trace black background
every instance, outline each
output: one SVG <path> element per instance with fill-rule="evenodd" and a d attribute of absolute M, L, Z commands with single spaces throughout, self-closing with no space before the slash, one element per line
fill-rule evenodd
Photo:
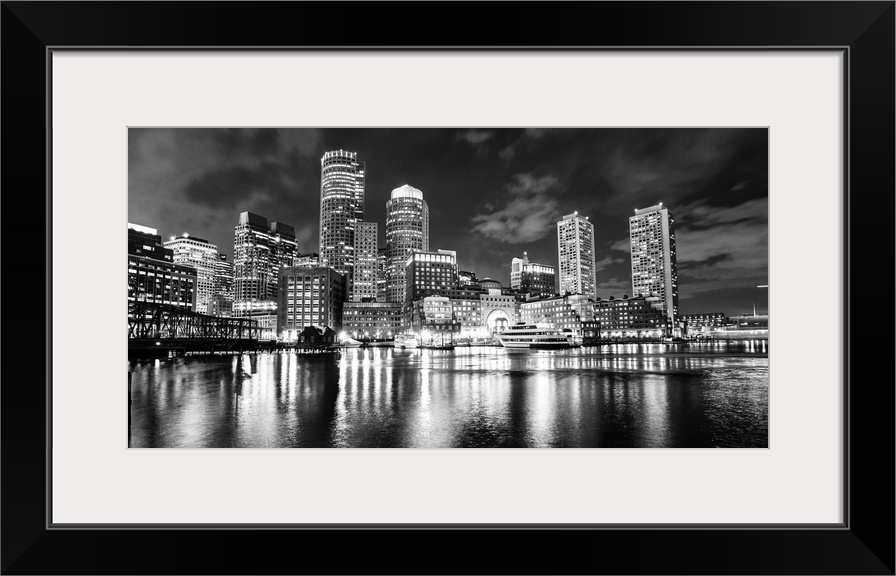
<path fill-rule="evenodd" d="M 502 3 L 106 3 L 4 2 L 2 9 L 2 252 L 2 401 L 2 512 L 2 573 L 7 574 L 206 573 L 717 573 L 894 574 L 894 322 L 894 2 Z M 33 370 L 46 362 L 46 152 L 47 46 L 94 47 L 357 46 L 444 46 L 839 47 L 848 48 L 849 205 L 845 213 L 859 240 L 848 247 L 850 326 L 847 341 L 855 344 L 848 361 L 849 501 L 846 528 L 731 529 L 469 530 L 292 530 L 46 529 L 46 388 Z M 101 355 L 98 349 L 73 337 L 69 344 Z"/>

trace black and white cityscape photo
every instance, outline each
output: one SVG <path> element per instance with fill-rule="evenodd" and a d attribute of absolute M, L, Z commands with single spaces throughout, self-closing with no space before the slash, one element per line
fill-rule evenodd
<path fill-rule="evenodd" d="M 766 128 L 130 128 L 128 132 L 128 277 L 129 447 L 148 448 L 767 448 L 769 404 L 768 225 L 768 133 Z"/>

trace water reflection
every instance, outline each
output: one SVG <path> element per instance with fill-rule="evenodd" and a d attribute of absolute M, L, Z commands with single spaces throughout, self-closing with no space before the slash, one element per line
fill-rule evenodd
<path fill-rule="evenodd" d="M 338 360 L 328 356 L 285 353 L 235 356 L 202 356 L 133 363 L 131 447 L 741 447 L 766 447 L 768 426 L 768 358 L 764 342 L 678 346 L 622 344 L 589 349 L 515 352 L 492 348 L 458 348 L 453 351 L 373 349 L 346 350 Z"/>

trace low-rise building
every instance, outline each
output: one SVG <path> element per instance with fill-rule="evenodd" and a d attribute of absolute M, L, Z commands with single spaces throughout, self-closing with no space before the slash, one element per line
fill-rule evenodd
<path fill-rule="evenodd" d="M 346 292 L 346 278 L 331 268 L 309 268 L 290 267 L 279 269 L 279 287 L 276 330 L 279 338 L 288 341 L 294 341 L 302 330 L 308 326 L 329 327 L 337 331 L 342 330 L 343 310 Z"/>
<path fill-rule="evenodd" d="M 714 312 L 710 313 L 704 313 L 684 314 L 680 315 L 680 319 L 686 323 L 687 331 L 688 336 L 707 335 L 713 330 L 717 330 L 724 327 L 728 324 L 728 319 L 724 313 L 720 312 Z"/>
<path fill-rule="evenodd" d="M 357 340 L 392 340 L 401 330 L 402 308 L 401 303 L 377 302 L 345 302 L 343 306 L 343 313 L 342 330 L 350 337 Z"/>
<path fill-rule="evenodd" d="M 593 303 L 593 319 L 599 323 L 600 338 L 658 338 L 668 335 L 670 329 L 667 318 L 656 298 L 647 298 L 642 296 L 617 298 L 611 296 L 608 300 L 599 298 Z"/>
<path fill-rule="evenodd" d="M 460 332 L 460 323 L 455 320 L 450 299 L 444 296 L 429 296 L 412 302 L 409 328 L 413 332 L 420 335 L 424 344 L 437 344 L 451 342 Z"/>
<path fill-rule="evenodd" d="M 520 310 L 522 321 L 528 323 L 546 324 L 558 329 L 569 329 L 578 335 L 584 336 L 586 330 L 593 331 L 593 324 L 588 324 L 594 320 L 593 302 L 587 297 L 583 295 L 565 295 L 545 298 L 536 298 L 520 304 Z"/>

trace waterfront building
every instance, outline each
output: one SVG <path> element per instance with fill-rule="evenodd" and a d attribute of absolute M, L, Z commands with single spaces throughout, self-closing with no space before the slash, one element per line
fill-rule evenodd
<path fill-rule="evenodd" d="M 548 297 L 556 294 L 555 271 L 554 266 L 530 262 L 525 251 L 523 258 L 513 258 L 511 266 L 511 288 L 527 293 L 533 297 Z"/>
<path fill-rule="evenodd" d="M 387 277 L 387 301 L 405 303 L 406 280 L 405 275 L 407 259 L 414 251 L 429 252 L 429 208 L 423 197 L 423 192 L 406 184 L 391 191 L 390 199 L 386 203 L 386 221 Z"/>
<path fill-rule="evenodd" d="M 605 338 L 633 337 L 642 338 L 658 338 L 668 332 L 668 320 L 663 311 L 659 308 L 655 299 L 642 296 L 629 297 L 626 295 L 621 298 L 611 297 L 607 299 L 598 298 L 593 304 L 593 317 L 600 325 L 600 337 Z"/>
<path fill-rule="evenodd" d="M 707 334 L 714 329 L 724 328 L 728 323 L 728 319 L 724 313 L 720 312 L 683 314 L 679 317 L 686 323 L 687 332 L 689 336 L 700 334 Z"/>
<path fill-rule="evenodd" d="M 244 316 L 256 311 L 271 312 L 276 311 L 276 300 L 269 297 L 276 279 L 273 274 L 274 266 L 271 249 L 270 227 L 267 218 L 249 212 L 242 212 L 234 232 L 234 250 L 233 254 L 234 278 L 234 297 L 233 314 L 239 316 Z"/>
<path fill-rule="evenodd" d="M 679 335 L 677 328 L 678 306 L 679 295 L 678 291 L 677 262 L 674 223 L 674 219 L 669 209 L 660 204 L 635 210 L 635 215 L 629 218 L 631 253 L 632 281 L 633 295 L 654 296 L 659 297 L 659 306 L 667 317 L 669 326 Z"/>
<path fill-rule="evenodd" d="M 449 300 L 451 304 L 453 317 L 459 326 L 459 336 L 465 338 L 479 338 L 487 335 L 487 330 L 483 327 L 481 292 L 478 291 L 474 294 L 453 296 L 449 296 Z"/>
<path fill-rule="evenodd" d="M 411 315 L 408 327 L 415 333 L 421 336 L 422 343 L 427 344 L 451 343 L 460 331 L 460 324 L 454 318 L 451 302 L 447 296 L 428 296 L 415 301 L 410 305 Z"/>
<path fill-rule="evenodd" d="M 478 279 L 475 273 L 476 272 L 459 270 L 458 273 L 458 286 L 468 286 L 478 284 Z"/>
<path fill-rule="evenodd" d="M 590 328 L 590 323 L 594 320 L 593 303 L 587 296 L 577 294 L 532 299 L 520 304 L 520 314 L 523 322 L 547 324 L 556 329 L 569 329 L 578 335 L 586 335 L 586 329 Z"/>
<path fill-rule="evenodd" d="M 365 164 L 357 160 L 357 153 L 341 150 L 326 152 L 321 159 L 321 189 L 319 250 L 321 267 L 331 267 L 346 278 L 348 296 L 352 295 L 352 286 L 355 261 L 355 235 L 357 228 L 357 223 L 363 220 L 365 195 Z"/>
<path fill-rule="evenodd" d="M 343 313 L 342 330 L 348 334 L 351 338 L 359 340 L 391 340 L 401 331 L 402 311 L 402 305 L 398 303 L 380 302 L 345 302 L 343 306 Z"/>
<path fill-rule="evenodd" d="M 164 247 L 160 237 L 155 229 L 144 226 L 128 223 L 128 302 L 136 301 L 176 306 L 191 311 L 196 311 L 196 296 L 197 274 L 194 268 L 174 263 L 173 250 Z"/>
<path fill-rule="evenodd" d="M 367 300 L 376 300 L 377 294 L 377 280 L 378 248 L 377 242 L 378 234 L 377 222 L 358 222 L 356 226 L 354 244 L 355 265 L 354 263 L 351 302 L 361 302 Z"/>
<path fill-rule="evenodd" d="M 377 263 L 377 268 L 376 283 L 377 287 L 376 300 L 379 302 L 387 302 L 388 300 L 387 276 L 388 268 L 388 257 L 386 247 L 378 248 Z"/>
<path fill-rule="evenodd" d="M 298 254 L 293 258 L 292 267 L 305 268 L 315 268 L 320 266 L 320 258 L 318 253 L 309 253 L 307 254 Z"/>
<path fill-rule="evenodd" d="M 506 292 L 499 288 L 485 288 L 480 295 L 480 316 L 483 328 L 490 334 L 503 332 L 506 328 L 520 321 L 520 302 L 524 297 Z"/>
<path fill-rule="evenodd" d="M 289 341 L 294 341 L 302 330 L 308 326 L 329 327 L 337 331 L 342 330 L 343 305 L 345 298 L 345 277 L 329 267 L 307 268 L 286 267 L 279 271 L 279 295 L 277 313 L 276 332 L 280 338 Z"/>
<path fill-rule="evenodd" d="M 594 300 L 596 294 L 596 275 L 594 237 L 594 227 L 587 217 L 581 217 L 577 211 L 572 214 L 566 215 L 557 224 L 559 276 L 559 294 L 582 294 Z"/>
<path fill-rule="evenodd" d="M 175 237 L 168 241 L 163 242 L 163 247 L 172 250 L 173 263 L 192 268 L 196 270 L 196 302 L 195 311 L 207 315 L 209 300 L 214 294 L 218 257 L 217 247 L 206 240 L 185 233 L 181 236 Z"/>
<path fill-rule="evenodd" d="M 712 329 L 709 334 L 710 338 L 716 339 L 733 340 L 769 340 L 769 316 L 766 314 L 754 315 L 742 315 L 730 317 L 727 325 L 722 328 Z"/>

